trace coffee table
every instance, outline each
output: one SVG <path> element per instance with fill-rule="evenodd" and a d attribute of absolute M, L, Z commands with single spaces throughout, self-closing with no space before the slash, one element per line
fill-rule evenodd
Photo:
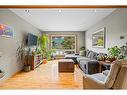
<path fill-rule="evenodd" d="M 62 59 L 58 61 L 58 71 L 60 72 L 64 72 L 71 73 L 69 72 L 73 73 L 74 71 L 74 61 L 71 59 Z"/>

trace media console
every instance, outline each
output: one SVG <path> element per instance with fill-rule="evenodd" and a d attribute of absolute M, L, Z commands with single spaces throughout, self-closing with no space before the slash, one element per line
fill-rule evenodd
<path fill-rule="evenodd" d="M 35 70 L 34 69 L 42 64 L 42 59 L 43 61 L 42 56 L 41 54 L 37 54 L 35 55 L 29 55 L 29 61 L 31 66 L 31 70 Z"/>

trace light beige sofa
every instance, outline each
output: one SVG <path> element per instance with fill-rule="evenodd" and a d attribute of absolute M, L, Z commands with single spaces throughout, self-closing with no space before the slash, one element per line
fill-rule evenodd
<path fill-rule="evenodd" d="M 122 60 L 120 61 L 116 61 L 112 63 L 111 68 L 109 71 L 110 72 L 106 75 L 103 73 L 99 73 L 91 75 L 84 75 L 83 78 L 83 89 L 127 89 L 127 60 Z"/>

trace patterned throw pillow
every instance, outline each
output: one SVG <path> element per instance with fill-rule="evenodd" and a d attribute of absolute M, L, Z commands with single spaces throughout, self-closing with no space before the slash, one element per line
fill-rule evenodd
<path fill-rule="evenodd" d="M 89 53 L 87 57 L 90 58 L 91 58 L 92 54 L 92 51 L 89 51 Z"/>
<path fill-rule="evenodd" d="M 90 52 L 87 48 L 86 52 L 86 56 L 87 58 Z"/>
<path fill-rule="evenodd" d="M 90 58 L 93 59 L 97 59 L 97 53 L 92 51 Z"/>

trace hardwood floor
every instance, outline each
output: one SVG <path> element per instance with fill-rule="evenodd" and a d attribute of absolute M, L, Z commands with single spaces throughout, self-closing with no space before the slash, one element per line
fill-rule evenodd
<path fill-rule="evenodd" d="M 17 74 L 8 80 L 6 81 L 2 84 L 0 84 L 0 89 L 83 89 L 82 74 L 82 73 L 78 66 L 75 66 L 75 72 L 73 73 L 59 73 L 58 70 L 58 60 L 53 60 L 55 61 L 50 61 L 46 64 L 43 64 L 34 70 L 29 72 L 21 72 Z"/>

